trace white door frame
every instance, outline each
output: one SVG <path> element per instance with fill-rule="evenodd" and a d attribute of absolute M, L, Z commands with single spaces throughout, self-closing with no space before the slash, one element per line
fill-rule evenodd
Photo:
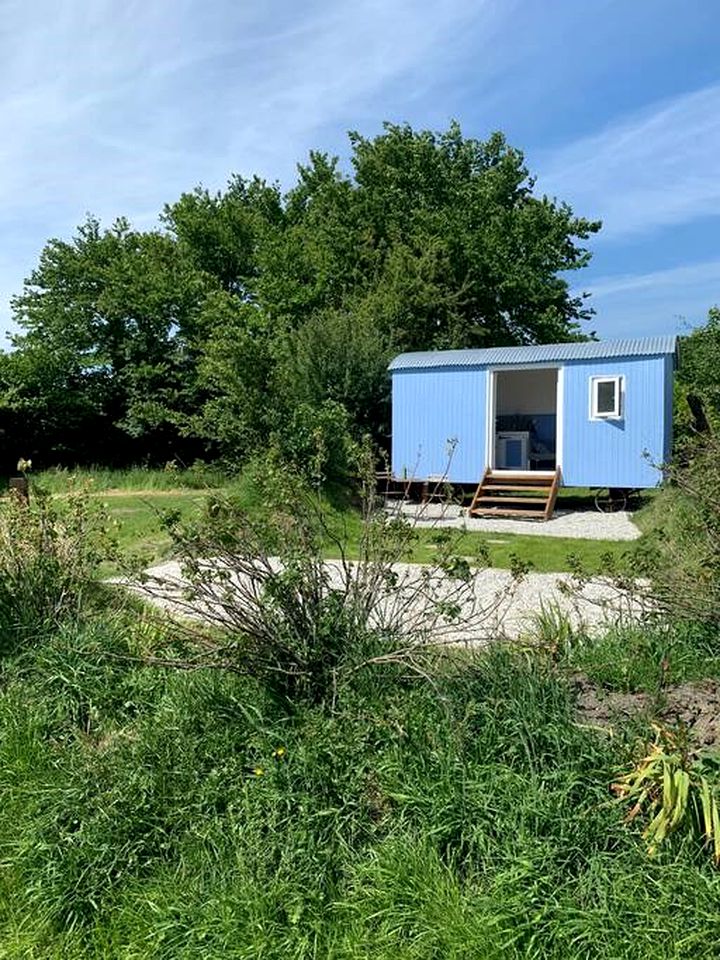
<path fill-rule="evenodd" d="M 486 390 L 486 424 L 485 467 L 497 473 L 509 473 L 535 475 L 551 471 L 496 469 L 495 464 L 497 374 L 505 371 L 530 370 L 557 370 L 556 397 L 556 468 L 561 468 L 564 444 L 564 366 L 557 364 L 518 364 L 487 367 Z"/>

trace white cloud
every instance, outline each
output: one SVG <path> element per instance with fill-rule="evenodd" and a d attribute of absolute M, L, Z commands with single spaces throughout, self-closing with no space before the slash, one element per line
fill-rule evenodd
<path fill-rule="evenodd" d="M 642 274 L 604 277 L 588 283 L 583 287 L 592 294 L 591 302 L 598 312 L 595 321 L 599 333 L 604 337 L 666 332 L 686 332 L 688 328 L 705 322 L 709 307 L 720 303 L 720 258 Z"/>
<path fill-rule="evenodd" d="M 521 114 L 527 103 L 512 77 L 542 90 L 543 78 L 517 41 L 516 22 L 524 7 L 515 0 L 391 0 L 263 0 L 262 4 L 241 0 L 38 0 L 4 0 L 0 34 L 0 327 L 6 326 L 8 297 L 17 292 L 49 236 L 69 236 L 88 210 L 106 222 L 123 213 L 140 227 L 151 227 L 163 204 L 200 181 L 215 189 L 233 172 L 262 174 L 288 183 L 297 162 L 313 145 L 342 150 L 341 131 L 355 125 L 374 133 L 381 118 L 403 119 L 410 113 L 443 116 L 443 95 L 455 82 L 477 106 L 475 116 L 487 115 L 491 104 L 512 100 Z M 572 201 L 578 213 L 606 220 L 599 243 L 720 212 L 720 179 L 715 172 L 720 151 L 720 84 L 664 102 L 546 156 L 538 187 Z M 643 323 L 668 312 L 652 291 L 669 290 L 670 309 L 687 315 L 719 298 L 711 293 L 715 268 L 698 264 L 699 274 L 608 279 L 595 285 L 598 316 L 616 317 L 638 305 Z M 458 63 L 467 56 L 470 36 L 473 56 L 458 74 Z M 466 132 L 483 136 L 484 128 Z"/>
<path fill-rule="evenodd" d="M 556 151 L 540 164 L 539 189 L 568 200 L 580 215 L 603 218 L 604 224 L 599 242 L 694 220 L 703 216 L 720 214 L 720 177 L 717 170 L 720 153 L 720 85 L 713 85 L 659 104 Z"/>
<path fill-rule="evenodd" d="M 29 6 L 17 0 L 5 0 L 0 28 L 0 128 L 0 241 L 5 258 L 0 275 L 0 312 L 10 292 L 18 292 L 28 269 L 27 250 L 30 245 L 37 254 L 49 235 L 67 236 L 88 210 L 107 221 L 123 213 L 140 226 L 149 226 L 163 205 L 200 181 L 214 188 L 222 185 L 231 172 L 259 173 L 288 182 L 296 163 L 318 140 L 337 145 L 339 132 L 372 109 L 373 124 L 432 85 L 434 77 L 445 74 L 471 20 L 486 22 L 488 32 L 505 13 L 490 1 L 471 5 L 462 0 L 440 0 L 430 5 L 421 0 L 307 0 L 299 5 L 277 0 L 256 4 L 234 0 L 93 0 L 37 0 Z"/>
<path fill-rule="evenodd" d="M 480 12 L 477 4 L 471 13 L 463 0 L 439 0 L 430 7 L 418 0 L 347 0 L 343 3 L 318 0 L 301 5 L 301 16 L 286 3 L 252 4 L 221 0 L 205 4 L 195 0 L 131 0 L 121 5 L 113 0 L 97 0 L 91 5 L 79 0 L 34 3 L 32 18 L 18 2 L 6 5 L 0 44 L 0 82 L 5 95 L 0 102 L 0 121 L 6 134 L 0 153 L 0 210 L 50 203 L 93 205 L 99 199 L 108 209 L 123 209 L 140 191 L 169 200 L 177 184 L 186 189 L 199 179 L 224 181 L 231 169 L 282 176 L 292 172 L 300 150 L 307 148 L 317 127 L 351 115 L 355 106 L 405 76 L 410 90 L 428 83 L 435 63 L 450 59 L 464 23 Z"/>

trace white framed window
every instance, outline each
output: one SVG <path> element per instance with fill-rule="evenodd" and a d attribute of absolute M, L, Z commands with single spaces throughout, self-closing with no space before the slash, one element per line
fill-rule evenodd
<path fill-rule="evenodd" d="M 623 394 L 624 390 L 623 377 L 619 376 L 595 376 L 590 378 L 590 419 L 594 420 L 615 419 L 621 419 L 623 412 Z"/>

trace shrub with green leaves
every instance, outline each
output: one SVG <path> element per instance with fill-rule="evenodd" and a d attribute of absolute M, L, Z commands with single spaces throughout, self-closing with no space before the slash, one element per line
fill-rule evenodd
<path fill-rule="evenodd" d="M 98 567 L 114 550 L 111 525 L 104 507 L 83 488 L 73 489 L 65 498 L 51 498 L 34 489 L 28 503 L 13 492 L 0 500 L 0 653 L 38 636 L 54 625 L 77 616 L 89 591 L 96 580 Z"/>
<path fill-rule="evenodd" d="M 655 508 L 659 523 L 650 533 L 636 558 L 637 572 L 643 573 L 650 579 L 657 607 L 672 618 L 716 627 L 720 625 L 720 438 L 713 435 L 696 439 L 669 468 L 670 486 L 663 491 Z"/>
<path fill-rule="evenodd" d="M 342 404 L 332 400 L 326 400 L 317 405 L 304 402 L 297 405 L 290 417 L 273 436 L 275 447 L 294 472 L 307 480 L 317 484 L 329 481 L 347 480 L 357 461 L 357 444 L 352 435 L 350 415 Z"/>

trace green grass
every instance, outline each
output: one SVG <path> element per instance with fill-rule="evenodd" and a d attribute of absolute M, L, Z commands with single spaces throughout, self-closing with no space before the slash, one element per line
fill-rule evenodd
<path fill-rule="evenodd" d="M 417 673 L 391 661 L 346 672 L 325 701 L 278 699 L 272 686 L 229 671 L 150 668 L 141 659 L 150 652 L 162 662 L 188 656 L 188 637 L 108 589 L 24 630 L 0 655 L 0 958 L 50 960 L 365 960 L 522 960 L 712 958 L 720 937 L 720 875 L 695 836 L 675 834 L 649 859 L 639 819 L 629 824 L 610 786 L 635 761 L 633 742 L 645 720 L 614 726 L 614 737 L 576 722 L 569 672 L 581 670 L 607 689 L 653 690 L 663 658 L 670 662 L 670 681 L 697 678 L 718 670 L 715 637 L 674 628 L 617 630 L 594 640 L 565 633 L 560 657 L 548 657 L 546 648 L 494 646 L 447 657 Z M 124 550 L 147 549 L 148 557 L 168 549 L 149 521 L 168 505 L 190 516 L 203 503 L 200 492 L 140 489 L 100 493 L 121 519 Z M 358 517 L 336 498 L 330 514 L 357 540 Z M 257 489 L 248 475 L 229 485 L 251 510 L 258 508 Z M 502 538 L 501 549 L 526 539 L 528 550 L 548 549 L 546 538 Z M 433 552 L 432 531 L 422 531 L 414 550 Z M 23 556 L 22 526 L 8 551 Z M 554 626 L 549 612 L 541 629 L 547 641 Z"/>
<path fill-rule="evenodd" d="M 621 808 L 609 802 L 608 787 L 624 758 L 614 740 L 574 725 L 569 688 L 544 662 L 495 647 L 437 675 L 433 686 L 385 669 L 357 681 L 330 713 L 314 707 L 279 713 L 259 687 L 233 675 L 150 670 L 123 658 L 145 648 L 149 635 L 140 621 L 111 620 L 56 632 L 36 648 L 4 663 L 0 702 L 0 956 L 49 960 L 205 960 L 243 958 L 454 960 L 558 960 L 713 957 L 720 933 L 720 876 L 693 847 L 676 840 L 650 861 L 637 828 L 626 826 Z"/>
<path fill-rule="evenodd" d="M 126 556 L 140 558 L 147 567 L 167 559 L 171 544 L 170 538 L 162 528 L 160 517 L 163 511 L 170 509 L 178 511 L 187 521 L 202 510 L 205 499 L 205 493 L 174 490 L 161 493 L 121 493 L 104 499 L 110 516 L 118 522 L 116 536 L 121 552 Z M 105 572 L 117 572 L 115 568 L 108 567 Z"/>
<path fill-rule="evenodd" d="M 165 469 L 160 469 L 136 466 L 124 469 L 112 469 L 100 466 L 71 469 L 56 467 L 31 476 L 32 482 L 37 483 L 50 493 L 65 493 L 73 483 L 89 484 L 93 492 L 122 491 L 144 492 L 153 491 L 175 491 L 185 489 L 195 489 L 199 490 L 213 488 L 227 483 L 227 475 L 218 467 L 200 462 L 188 468 L 182 468 L 173 462 Z"/>
<path fill-rule="evenodd" d="M 657 625 L 629 625 L 612 629 L 602 636 L 593 638 L 581 637 L 571 644 L 566 657 L 567 664 L 573 669 L 582 671 L 593 684 L 606 689 L 623 692 L 642 692 L 657 694 L 663 686 L 701 680 L 711 677 L 720 678 L 720 659 L 715 631 L 697 624 Z"/>
<path fill-rule="evenodd" d="M 475 557 L 481 543 L 487 545 L 492 566 L 509 569 L 514 556 L 537 572 L 567 571 L 571 568 L 567 560 L 571 555 L 578 558 L 589 572 L 598 572 L 607 568 L 609 557 L 617 561 L 633 552 L 632 544 L 612 542 L 509 534 L 486 534 L 468 533 L 459 538 L 457 547 L 461 554 Z M 203 493 L 175 492 L 163 494 L 122 494 L 105 499 L 112 517 L 119 521 L 118 540 L 123 551 L 141 557 L 150 564 L 166 559 L 171 541 L 161 528 L 159 513 L 167 509 L 179 510 L 187 520 L 201 510 L 204 500 Z M 418 529 L 416 540 L 407 558 L 408 562 L 431 563 L 437 552 L 437 533 L 431 529 Z M 348 511 L 342 518 L 348 537 L 348 555 L 353 556 L 356 552 L 360 526 L 359 517 Z M 338 555 L 331 548 L 327 556 Z"/>
<path fill-rule="evenodd" d="M 178 510 L 187 520 L 200 511 L 209 490 L 223 490 L 237 496 L 250 512 L 263 509 L 250 471 L 232 479 L 206 467 L 199 471 L 166 471 L 135 468 L 123 471 L 92 469 L 71 473 L 61 470 L 46 471 L 33 480 L 50 492 L 59 495 L 67 491 L 72 478 L 81 483 L 90 481 L 90 489 L 104 500 L 112 517 L 119 521 L 118 540 L 123 552 L 140 558 L 149 565 L 168 558 L 170 539 L 160 526 L 159 513 L 165 510 Z M 497 533 L 482 534 L 468 533 L 458 543 L 459 552 L 476 557 L 480 544 L 486 544 L 492 565 L 499 568 L 510 568 L 515 558 L 537 572 L 563 572 L 571 569 L 567 558 L 574 556 L 590 572 L 599 572 L 607 568 L 609 559 L 615 562 L 633 553 L 634 547 L 631 543 Z M 358 513 L 339 496 L 334 498 L 333 518 L 346 531 L 349 556 L 356 551 L 361 525 Z M 418 528 L 416 541 L 406 559 L 410 562 L 432 562 L 436 552 L 436 530 Z M 575 501 L 582 491 L 571 491 Z M 105 573 L 117 572 L 114 568 L 106 568 Z"/>
<path fill-rule="evenodd" d="M 564 538 L 492 533 L 485 534 L 467 533 L 457 542 L 460 553 L 472 556 L 481 542 L 487 545 L 492 565 L 501 568 L 510 568 L 514 557 L 527 564 L 536 572 L 563 572 L 572 569 L 568 559 L 573 556 L 578 558 L 588 572 L 600 572 L 608 568 L 609 557 L 618 562 L 624 556 L 632 554 L 632 544 L 607 541 L 581 540 Z M 437 535 L 431 530 L 420 530 L 419 542 L 413 553 L 413 561 L 426 562 L 431 560 L 436 550 L 433 540 Z"/>

